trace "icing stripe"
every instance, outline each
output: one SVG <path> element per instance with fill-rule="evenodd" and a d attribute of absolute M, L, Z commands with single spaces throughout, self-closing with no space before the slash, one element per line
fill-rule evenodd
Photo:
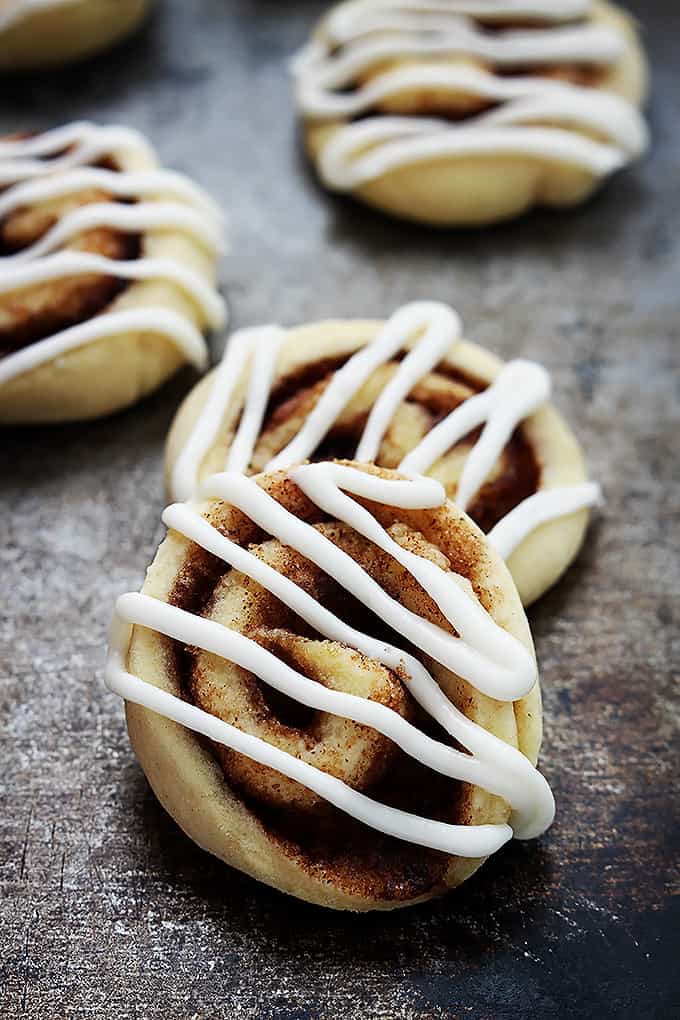
<path fill-rule="evenodd" d="M 410 0 L 405 4 L 399 4 L 392 0 L 350 0 L 333 7 L 322 23 L 322 34 L 336 44 L 345 42 L 362 30 L 367 31 L 375 29 L 376 24 L 382 25 L 386 19 L 397 19 L 397 24 L 403 23 L 400 19 L 400 7 L 402 17 L 416 16 L 421 22 L 425 17 L 429 25 L 431 18 L 451 20 L 467 17 L 491 23 L 525 19 L 534 19 L 547 22 L 560 22 L 585 16 L 592 9 L 592 0 L 507 0 Z"/>
<path fill-rule="evenodd" d="M 455 342 L 460 333 L 460 321 L 456 313 L 443 304 L 432 302 L 414 302 L 398 310 L 383 327 L 374 341 L 364 347 L 354 355 L 338 370 L 297 435 L 267 466 L 267 470 L 281 469 L 308 458 L 327 434 L 338 416 L 375 370 L 399 352 L 412 334 L 423 327 L 427 328 L 425 348 L 421 343 L 417 346 L 418 354 L 408 361 L 408 374 L 417 378 L 418 368 L 421 377 L 429 370 L 424 366 L 431 362 L 431 344 L 443 352 Z M 393 407 L 393 395 L 401 391 L 404 368 L 403 364 L 386 400 L 374 408 L 364 451 L 379 445 L 382 435 L 378 426 L 378 414 L 383 432 L 388 423 L 383 417 L 388 404 Z M 368 455 L 364 452 L 362 460 Z"/>
<path fill-rule="evenodd" d="M 0 270 L 5 266 L 40 258 L 72 240 L 81 233 L 101 227 L 106 227 L 117 231 L 137 233 L 160 230 L 172 230 L 186 233 L 213 253 L 219 250 L 221 243 L 221 234 L 219 229 L 209 218 L 199 211 L 178 203 L 160 202 L 139 203 L 129 206 L 118 203 L 103 202 L 85 205 L 71 211 L 62 217 L 34 244 L 14 254 L 0 258 Z"/>
<path fill-rule="evenodd" d="M 121 624 L 112 629 L 113 652 L 107 669 L 107 683 L 111 691 L 123 698 L 153 711 L 277 771 L 313 791 L 340 810 L 378 831 L 421 846 L 467 857 L 487 856 L 497 851 L 513 836 L 509 825 L 455 826 L 414 815 L 376 802 L 328 774 L 259 738 L 243 732 L 191 704 L 136 677 L 122 667 L 122 654 L 116 652 L 116 646 L 124 648 L 126 628 Z M 147 602 L 145 606 L 147 611 L 140 619 L 140 625 L 153 627 L 156 621 Z"/>
<path fill-rule="evenodd" d="M 548 400 L 550 395 L 551 385 L 548 373 L 536 363 L 519 359 L 507 363 L 491 386 L 462 403 L 427 434 L 423 440 L 402 461 L 398 469 L 408 473 L 424 473 L 448 450 L 481 424 L 485 423 L 482 433 L 466 461 L 456 490 L 456 502 L 463 509 L 467 509 L 472 499 L 486 479 L 518 424 Z"/>
<path fill-rule="evenodd" d="M 75 194 L 82 190 L 98 189 L 122 198 L 167 197 L 182 201 L 203 211 L 221 223 L 225 217 L 219 207 L 204 190 L 182 174 L 164 169 L 131 172 L 115 171 L 98 167 L 83 167 L 65 171 L 46 177 L 33 179 L 16 185 L 0 195 L 0 219 L 21 207 Z"/>
<path fill-rule="evenodd" d="M 328 57 L 323 61 L 308 63 L 304 68 L 304 73 L 327 88 L 342 88 L 384 61 L 414 58 L 464 55 L 478 58 L 502 68 L 575 62 L 614 63 L 623 53 L 623 42 L 619 33 L 607 27 L 593 25 L 520 31 L 509 30 L 493 35 L 482 33 L 462 22 L 451 30 L 441 30 L 431 36 L 415 27 L 403 32 L 372 38 L 358 37 L 346 43 L 340 55 Z"/>
<path fill-rule="evenodd" d="M 480 637 L 486 615 L 474 598 L 456 584 L 448 596 L 456 600 L 456 628 L 462 636 L 458 638 L 424 621 L 394 600 L 349 556 L 313 528 L 286 511 L 251 479 L 238 474 L 213 475 L 199 490 L 220 498 L 239 508 L 266 532 L 310 559 L 358 599 L 365 602 L 393 628 L 444 666 L 463 676 L 492 697 L 520 698 L 530 691 L 536 679 L 535 664 L 527 652 L 499 628 L 497 644 L 492 650 Z M 314 478 L 322 478 L 323 486 L 334 487 L 334 479 L 340 477 L 345 488 L 348 478 L 355 479 L 361 473 L 348 467 L 343 477 L 343 465 L 323 463 L 295 469 L 289 475 L 315 504 L 321 496 L 317 490 L 310 494 L 305 486 Z M 360 533 L 370 525 L 367 512 L 351 500 L 341 499 L 334 508 L 339 517 Z M 379 535 L 383 529 L 375 522 L 370 538 L 410 570 L 414 563 L 403 550 L 387 536 Z M 370 491 L 373 499 L 383 502 L 394 497 L 398 484 L 418 498 L 419 490 L 408 480 L 401 483 L 391 482 L 390 496 L 385 495 L 386 486 L 365 486 L 363 492 Z M 442 487 L 432 479 L 419 479 L 420 486 L 435 494 L 427 506 L 442 505 L 445 499 Z M 435 591 L 439 591 L 442 571 L 428 569 L 428 561 L 422 560 L 416 567 Z M 441 612 L 450 608 L 446 600 Z M 321 476 L 319 467 L 327 469 Z M 349 502 L 356 508 L 352 514 Z"/>
<path fill-rule="evenodd" d="M 26 372 L 45 364 L 66 353 L 99 340 L 130 332 L 138 332 L 161 335 L 174 344 L 197 369 L 205 369 L 208 359 L 207 347 L 201 332 L 185 317 L 169 309 L 161 307 L 146 307 L 137 309 L 127 309 L 96 316 L 92 319 L 64 330 L 0 359 L 0 386 Z"/>
<path fill-rule="evenodd" d="M 9 293 L 36 284 L 77 275 L 94 273 L 114 276 L 120 279 L 139 281 L 143 280 L 162 279 L 175 284 L 186 292 L 199 307 L 208 325 L 213 328 L 220 328 L 226 322 L 226 305 L 211 285 L 196 271 L 170 259 L 160 258 L 148 258 L 125 261 L 109 259 L 92 253 L 72 251 L 64 251 L 44 257 L 40 260 L 3 269 L 0 260 L 0 294 Z"/>
<path fill-rule="evenodd" d="M 557 518 L 567 516 L 577 511 L 598 505 L 602 500 L 602 491 L 597 483 L 584 483 L 537 492 L 523 501 L 506 515 L 487 535 L 488 541 L 506 561 L 520 545 L 524 539 L 541 525 Z"/>
<path fill-rule="evenodd" d="M 250 338 L 252 364 L 251 362 L 249 385 L 238 429 L 230 446 L 226 466 L 228 471 L 246 472 L 249 466 L 255 444 L 261 428 L 272 383 L 276 358 L 280 347 L 285 337 L 285 331 L 274 326 L 263 329 L 256 329 Z"/>
<path fill-rule="evenodd" d="M 435 159 L 458 158 L 486 155 L 524 155 L 547 161 L 555 161 L 585 169 L 597 176 L 607 176 L 626 164 L 626 156 L 621 150 L 558 128 L 504 126 L 475 129 L 471 127 L 452 127 L 444 121 L 390 117 L 379 117 L 344 126 L 337 130 L 323 149 L 319 158 L 319 174 L 328 186 L 338 190 L 348 190 L 376 179 L 396 168 Z M 354 155 L 361 149 L 369 149 L 364 155 Z"/>
<path fill-rule="evenodd" d="M 551 823 L 555 805 L 546 782 L 522 754 L 465 717 L 450 703 L 434 680 L 415 657 L 349 627 L 291 581 L 219 533 L 190 506 L 172 506 L 164 514 L 165 522 L 262 584 L 324 634 L 357 649 L 402 672 L 413 696 L 472 753 L 465 755 L 424 735 L 387 707 L 341 692 L 329 691 L 283 664 L 255 643 L 213 621 L 204 620 L 148 596 L 131 594 L 119 598 L 107 668 L 107 682 L 112 690 L 274 768 L 311 789 L 342 810 L 378 830 L 402 839 L 463 856 L 483 857 L 503 844 L 513 831 L 506 826 L 456 826 L 421 818 L 382 805 L 258 738 L 252 737 L 126 672 L 125 661 L 132 623 L 151 628 L 191 646 L 201 647 L 241 665 L 303 704 L 372 726 L 398 743 L 408 754 L 438 772 L 479 785 L 506 798 L 514 809 L 510 820 L 517 836 L 537 835 Z M 379 523 L 345 492 L 399 507 L 432 507 L 446 502 L 442 487 L 431 479 L 387 480 L 341 465 L 325 463 L 297 468 L 290 476 L 316 504 L 393 554 L 420 583 L 433 584 L 437 602 L 460 637 L 440 631 L 464 678 L 473 683 L 482 661 L 481 680 L 494 688 L 496 697 L 512 698 L 535 682 L 535 662 L 524 646 L 501 629 L 466 590 L 434 564 L 394 544 Z M 436 628 L 391 599 L 363 569 L 315 529 L 288 512 L 251 480 L 229 474 L 212 477 L 202 491 L 229 501 L 271 534 L 315 563 L 390 624 L 413 641 L 420 650 L 429 651 Z M 465 641 L 470 631 L 482 650 L 470 659 Z"/>
<path fill-rule="evenodd" d="M 386 432 L 399 406 L 423 376 L 434 369 L 462 334 L 462 323 L 454 311 L 443 305 L 420 303 L 408 307 L 409 311 L 400 320 L 397 315 L 392 319 L 395 330 L 402 333 L 402 342 L 425 322 L 426 328 L 416 346 L 405 356 L 392 380 L 384 387 L 370 413 L 355 456 L 358 461 L 370 461 L 375 460 Z"/>
<path fill-rule="evenodd" d="M 285 334 L 273 325 L 237 331 L 230 339 L 224 356 L 214 375 L 209 395 L 197 420 L 173 467 L 171 485 L 174 497 L 183 500 L 189 499 L 197 485 L 199 467 L 211 445 L 217 437 L 226 410 L 254 349 L 258 351 L 261 386 L 249 385 L 242 419 L 253 423 L 259 414 L 258 406 L 265 407 L 270 391 L 278 347 Z M 230 451 L 228 464 L 232 470 L 247 471 L 257 437 L 250 425 L 241 432 L 238 447 L 238 464 Z"/>
<path fill-rule="evenodd" d="M 120 152 L 131 152 L 145 162 L 155 163 L 155 155 L 150 145 L 140 133 L 132 129 L 118 126 L 101 126 L 84 122 L 67 125 L 26 139 L 0 139 L 0 184 L 5 185 L 28 179 L 39 178 L 77 166 L 95 162 L 107 156 Z"/>

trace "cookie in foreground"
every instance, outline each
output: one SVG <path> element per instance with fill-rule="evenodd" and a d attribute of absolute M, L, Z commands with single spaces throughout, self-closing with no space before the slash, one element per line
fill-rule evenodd
<path fill-rule="evenodd" d="M 433 476 L 486 533 L 506 559 L 525 606 L 537 598 L 561 576 L 581 547 L 588 520 L 588 508 L 599 500 L 599 487 L 589 482 L 578 440 L 549 402 L 551 380 L 541 365 L 520 358 L 505 364 L 484 349 L 462 339 L 461 320 L 450 307 L 436 302 L 415 302 L 401 308 L 386 322 L 354 320 L 321 322 L 289 330 L 268 326 L 240 331 L 230 339 L 222 364 L 194 388 L 180 408 L 169 434 L 166 456 L 166 481 L 172 499 L 188 499 L 201 479 L 225 468 L 250 473 L 286 467 L 307 459 L 349 458 Z"/>
<path fill-rule="evenodd" d="M 453 0 L 398 2 L 352 0 L 335 6 L 319 23 L 310 42 L 293 62 L 296 101 L 307 151 L 323 184 L 331 190 L 348 193 L 395 216 L 442 226 L 481 225 L 514 217 L 534 205 L 571 206 L 586 200 L 604 179 L 644 153 L 648 132 L 639 110 L 646 94 L 646 65 L 633 21 L 617 6 L 598 0 Z"/>
<path fill-rule="evenodd" d="M 0 320 L 0 424 L 69 421 L 97 417 L 130 405 L 156 388 L 187 361 L 202 369 L 208 362 L 203 330 L 223 325 L 227 311 L 215 288 L 216 261 L 222 244 L 222 215 L 212 200 L 186 176 L 160 168 L 152 148 L 142 135 L 126 127 L 76 123 L 41 134 L 0 139 Z"/>
<path fill-rule="evenodd" d="M 106 674 L 109 687 L 126 700 L 127 724 L 133 748 L 160 802 L 195 843 L 260 881 L 311 902 L 344 910 L 390 909 L 428 900 L 460 884 L 513 836 L 533 838 L 550 825 L 555 807 L 548 785 L 535 767 L 541 740 L 541 702 L 531 637 L 521 602 L 505 564 L 473 522 L 452 504 L 437 481 L 337 460 L 247 477 L 234 472 L 214 475 L 201 486 L 201 503 L 174 504 L 164 512 L 168 534 L 147 574 L 142 592 L 122 595 L 117 602 Z"/>
<path fill-rule="evenodd" d="M 118 43 L 137 29 L 150 11 L 153 0 L 54 0 L 5 0 L 0 9 L 0 71 L 16 71 L 56 66 L 87 58 Z"/>

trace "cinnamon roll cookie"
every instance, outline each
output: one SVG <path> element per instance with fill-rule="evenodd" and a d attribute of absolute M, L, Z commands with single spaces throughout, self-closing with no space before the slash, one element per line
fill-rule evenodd
<path fill-rule="evenodd" d="M 201 331 L 224 323 L 226 307 L 214 287 L 216 260 L 222 241 L 222 216 L 213 201 L 184 175 L 159 168 L 154 152 L 141 134 L 127 128 L 78 123 L 37 135 L 0 140 L 0 423 L 52 422 L 94 418 L 130 405 L 160 385 L 187 360 L 200 369 L 207 365 L 207 348 Z"/>
<path fill-rule="evenodd" d="M 22 70 L 61 65 L 91 56 L 119 42 L 139 27 L 151 8 L 152 0 L 3 0 L 0 4 L 0 71 Z"/>
<path fill-rule="evenodd" d="M 605 178 L 640 155 L 647 146 L 647 130 L 638 109 L 646 94 L 646 67 L 633 22 L 617 7 L 599 0 L 350 0 L 331 9 L 316 28 L 311 41 L 293 63 L 297 109 L 302 120 L 306 147 L 324 185 L 331 190 L 350 193 L 382 210 L 412 220 L 441 225 L 479 225 L 514 217 L 533 205 L 570 206 L 584 201 Z"/>
<path fill-rule="evenodd" d="M 169 435 L 166 458 L 167 485 L 173 499 L 187 499 L 206 475 L 225 469 L 248 473 L 285 468 L 308 459 L 351 458 L 414 474 L 429 474 L 445 486 L 447 493 L 489 536 L 492 544 L 507 560 L 525 606 L 537 598 L 559 578 L 581 547 L 590 507 L 599 499 L 599 487 L 588 482 L 581 450 L 571 431 L 550 403 L 550 377 L 540 365 L 523 359 L 504 363 L 480 347 L 461 339 L 461 323 L 454 310 L 435 302 L 418 302 L 402 307 L 385 323 L 362 321 L 329 321 L 287 330 L 269 326 L 239 332 L 232 337 L 221 365 L 193 389 L 179 410 Z"/>
<path fill-rule="evenodd" d="M 275 471 L 248 478 L 234 471 L 212 476 L 201 485 L 197 503 L 174 504 L 163 514 L 169 532 L 148 572 L 142 592 L 122 595 L 117 604 L 106 674 L 109 687 L 126 700 L 127 723 L 133 748 L 160 802 L 198 845 L 259 880 L 314 903 L 351 910 L 388 909 L 428 900 L 459 884 L 513 835 L 530 839 L 551 823 L 555 806 L 549 787 L 535 767 L 541 739 L 541 703 L 531 638 L 521 603 L 507 568 L 476 525 L 446 497 L 440 482 L 350 462 L 332 461 Z"/>

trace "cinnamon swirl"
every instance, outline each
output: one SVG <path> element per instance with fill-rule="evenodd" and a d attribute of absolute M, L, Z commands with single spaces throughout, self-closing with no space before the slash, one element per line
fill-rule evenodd
<path fill-rule="evenodd" d="M 216 259 L 222 243 L 222 216 L 210 197 L 183 175 L 159 168 L 153 150 L 141 135 L 128 128 L 76 123 L 38 135 L 0 140 L 0 423 L 64 421 L 98 417 L 131 404 L 160 385 L 186 361 L 202 369 L 208 361 L 202 330 L 224 324 L 226 307 L 214 287 Z"/>
<path fill-rule="evenodd" d="M 570 206 L 584 201 L 606 177 L 642 154 L 647 144 L 647 130 L 638 109 L 646 94 L 646 65 L 632 21 L 617 6 L 598 0 L 349 0 L 336 6 L 321 20 L 309 44 L 293 62 L 296 104 L 302 120 L 306 147 L 324 186 L 347 193 L 396 216 L 438 225 L 480 225 L 517 216 L 533 205 Z"/>
<path fill-rule="evenodd" d="M 60 65 L 87 58 L 119 42 L 136 30 L 147 15 L 152 5 L 152 0 L 4 0 L 0 7 L 0 71 L 23 70 Z"/>
<path fill-rule="evenodd" d="M 413 473 L 428 473 L 444 484 L 449 496 L 468 512 L 507 560 L 525 606 L 538 597 L 560 577 L 582 544 L 590 507 L 599 499 L 599 488 L 587 481 L 582 454 L 575 437 L 549 402 L 550 380 L 544 368 L 522 359 L 504 364 L 484 349 L 461 339 L 462 326 L 454 310 L 434 302 L 418 302 L 402 307 L 385 323 L 358 321 L 329 321 L 287 330 L 269 326 L 239 332 L 232 337 L 221 365 L 194 388 L 178 412 L 168 438 L 166 462 L 168 490 L 174 499 L 188 499 L 200 479 L 225 468 L 248 473 L 287 467 L 308 459 L 351 458 Z"/>
<path fill-rule="evenodd" d="M 212 476 L 201 486 L 200 503 L 174 504 L 163 515 L 169 529 L 140 592 L 121 596 L 117 603 L 106 674 L 109 687 L 126 700 L 127 723 L 133 748 L 159 800 L 196 843 L 241 870 L 285 892 L 330 907 L 355 910 L 388 909 L 428 900 L 459 884 L 513 835 L 531 839 L 550 825 L 555 805 L 547 784 L 535 767 L 541 736 L 541 707 L 532 642 L 519 597 L 504 563 L 472 521 L 449 501 L 438 481 L 336 460 L 248 477 L 232 472 Z"/>

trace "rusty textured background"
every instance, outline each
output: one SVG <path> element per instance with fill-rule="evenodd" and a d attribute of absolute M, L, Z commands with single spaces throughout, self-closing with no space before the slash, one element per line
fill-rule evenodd
<path fill-rule="evenodd" d="M 0 433 L 1 712 L 0 903 L 1 1015 L 5 1018 L 81 1018 L 302 1020 L 308 1018 L 668 1018 L 680 1015 L 678 952 L 677 708 L 672 673 L 680 600 L 678 549 L 680 154 L 677 107 L 680 6 L 669 1 L 631 3 L 643 21 L 654 70 L 653 151 L 648 161 L 615 179 L 588 207 L 566 214 L 537 213 L 508 226 L 477 233 L 437 233 L 400 224 L 319 192 L 298 155 L 284 63 L 323 4 L 166 0 L 148 28 L 129 45 L 78 69 L 1 81 L 0 130 L 36 128 L 79 117 L 126 121 L 149 133 L 166 163 L 196 176 L 230 211 L 232 252 L 222 267 L 236 325 L 276 320 L 289 324 L 330 315 L 386 315 L 405 299 L 433 297 L 456 303 L 472 337 L 507 356 L 522 354 L 543 360 L 553 373 L 557 403 L 574 424 L 608 496 L 583 553 L 565 581 L 531 612 L 544 683 L 547 731 L 542 765 L 557 794 L 558 820 L 544 839 L 506 849 L 460 892 L 433 906 L 377 917 L 336 916 L 290 901 L 226 869 L 192 847 L 155 803 L 129 751 L 118 702 L 102 690 L 100 673 L 109 611 L 115 594 L 138 585 L 160 535 L 162 443 L 175 407 L 192 380 L 189 372 L 129 413 L 90 425 Z"/>

